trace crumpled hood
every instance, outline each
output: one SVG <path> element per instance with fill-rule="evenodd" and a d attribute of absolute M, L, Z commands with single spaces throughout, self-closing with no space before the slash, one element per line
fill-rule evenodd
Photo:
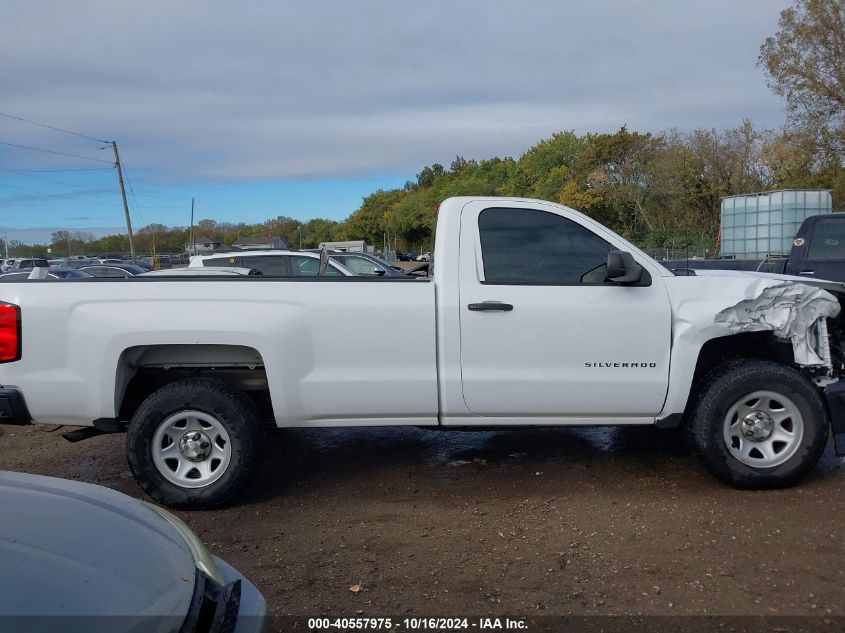
<path fill-rule="evenodd" d="M 153 616 L 164 615 L 184 617 L 191 602 L 195 580 L 195 565 L 190 550 L 179 533 L 164 519 L 147 506 L 127 496 L 99 486 L 48 477 L 0 471 L 0 616 L 15 615 Z"/>

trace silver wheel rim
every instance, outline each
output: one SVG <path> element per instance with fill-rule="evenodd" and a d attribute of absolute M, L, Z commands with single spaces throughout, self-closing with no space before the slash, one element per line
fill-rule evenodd
<path fill-rule="evenodd" d="M 762 390 L 752 392 L 736 401 L 729 409 L 724 420 L 724 440 L 731 455 L 744 464 L 757 468 L 772 468 L 784 463 L 792 457 L 798 449 L 803 438 L 804 424 L 800 411 L 793 401 L 781 394 L 771 391 Z"/>
<path fill-rule="evenodd" d="M 204 412 L 193 410 L 187 410 L 173 414 L 161 422 L 154 435 L 152 445 L 152 456 L 154 464 L 161 475 L 171 483 L 184 488 L 200 488 L 212 484 L 224 474 L 231 460 L 231 442 L 226 428 L 216 417 Z"/>

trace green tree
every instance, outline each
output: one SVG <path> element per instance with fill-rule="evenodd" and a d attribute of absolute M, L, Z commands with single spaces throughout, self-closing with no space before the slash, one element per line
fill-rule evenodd
<path fill-rule="evenodd" d="M 385 233 L 389 232 L 389 228 L 395 213 L 395 208 L 399 201 L 409 194 L 400 190 L 379 190 L 364 198 L 362 205 L 357 211 L 353 212 L 343 224 L 342 231 L 346 239 L 365 239 L 369 245 L 381 245 L 384 241 Z"/>
<path fill-rule="evenodd" d="M 572 177 L 571 173 L 581 156 L 592 141 L 590 136 L 580 137 L 571 131 L 557 133 L 547 139 L 542 140 L 531 148 L 519 159 L 515 181 L 511 195 L 538 197 L 556 201 L 564 184 Z"/>
<path fill-rule="evenodd" d="M 575 168 L 583 189 L 590 189 L 601 201 L 592 208 L 601 221 L 629 235 L 641 225 L 650 230 L 654 230 L 657 224 L 649 204 L 651 178 L 648 165 L 664 147 L 663 137 L 629 131 L 624 127 L 614 134 L 601 134 L 593 136 L 589 145 L 579 156 Z"/>
<path fill-rule="evenodd" d="M 257 233 L 253 233 L 254 236 L 265 235 L 272 237 L 279 236 L 283 237 L 290 246 L 294 248 L 298 248 L 300 231 L 302 224 L 300 221 L 286 216 L 277 216 L 277 217 L 266 221 L 261 225 L 256 225 L 254 229 L 260 231 Z"/>
<path fill-rule="evenodd" d="M 818 139 L 821 150 L 836 154 L 840 159 L 845 152 L 845 0 L 797 0 L 794 6 L 781 11 L 778 32 L 765 40 L 760 50 L 759 65 L 764 67 L 772 91 L 785 99 L 793 124 L 813 131 Z"/>
<path fill-rule="evenodd" d="M 425 166 L 417 176 L 417 186 L 422 188 L 431 187 L 436 179 L 443 176 L 445 172 L 443 165 L 436 163 L 430 167 Z"/>
<path fill-rule="evenodd" d="M 303 241 L 303 248 L 316 248 L 321 242 L 334 240 L 336 236 L 335 232 L 338 226 L 337 222 L 331 220 L 316 218 L 308 221 L 302 225 Z"/>

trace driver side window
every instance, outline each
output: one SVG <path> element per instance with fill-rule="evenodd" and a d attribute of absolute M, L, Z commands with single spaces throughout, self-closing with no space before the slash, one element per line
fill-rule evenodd
<path fill-rule="evenodd" d="M 532 209 L 488 208 L 480 213 L 478 221 L 484 265 L 485 284 L 562 285 L 603 284 L 606 279 L 607 254 L 613 249 L 610 244 L 584 227 L 564 217 L 551 213 Z"/>

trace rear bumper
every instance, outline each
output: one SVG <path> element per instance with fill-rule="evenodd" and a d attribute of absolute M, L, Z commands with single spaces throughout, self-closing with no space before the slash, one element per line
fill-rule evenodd
<path fill-rule="evenodd" d="M 824 392 L 831 420 L 831 427 L 834 440 L 835 451 L 838 456 L 845 456 L 845 380 L 840 380 L 826 386 Z"/>
<path fill-rule="evenodd" d="M 0 386 L 0 424 L 13 425 L 27 425 L 31 423 L 31 418 L 22 394 L 18 389 Z"/>

